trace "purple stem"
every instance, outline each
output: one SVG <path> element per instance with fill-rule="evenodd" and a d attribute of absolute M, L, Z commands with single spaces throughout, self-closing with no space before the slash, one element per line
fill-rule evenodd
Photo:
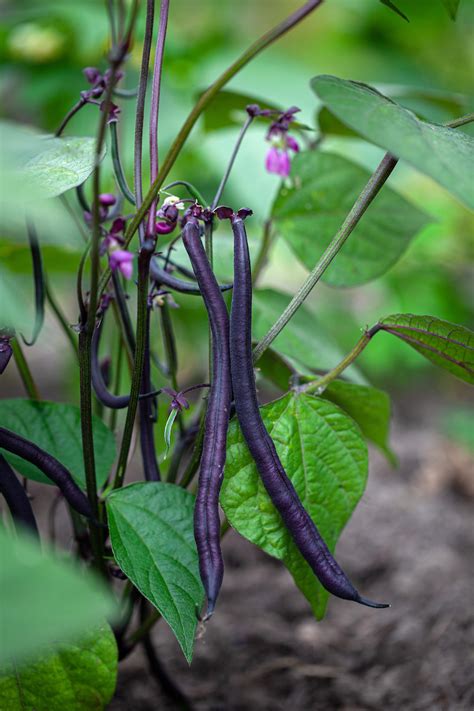
<path fill-rule="evenodd" d="M 158 174 L 159 163 L 158 148 L 158 124 L 162 69 L 169 10 L 169 0 L 162 0 L 160 8 L 160 16 L 155 58 L 152 89 L 152 93 L 150 115 L 149 138 L 150 148 L 150 175 L 151 183 L 154 182 Z M 155 236 L 155 215 L 157 203 L 156 199 L 151 203 L 148 219 L 148 235 Z"/>
<path fill-rule="evenodd" d="M 150 53 L 153 35 L 154 15 L 154 0 L 147 0 L 147 7 L 145 31 L 142 59 L 137 99 L 135 129 L 134 152 L 134 184 L 136 208 L 139 209 L 142 203 L 143 198 L 142 183 L 142 148 L 144 116 L 144 110 L 148 78 Z M 140 244 L 144 239 L 144 229 L 142 221 L 139 226 L 139 230 Z"/>

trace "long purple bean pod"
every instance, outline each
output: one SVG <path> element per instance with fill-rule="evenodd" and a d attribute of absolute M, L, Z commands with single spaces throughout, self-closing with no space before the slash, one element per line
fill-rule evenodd
<path fill-rule="evenodd" d="M 24 488 L 6 459 L 0 453 L 0 493 L 4 497 L 14 521 L 29 529 L 35 536 L 39 537 L 39 534 L 36 521 L 29 498 Z"/>
<path fill-rule="evenodd" d="M 207 606 L 206 619 L 212 615 L 222 582 L 224 569 L 220 543 L 219 494 L 222 482 L 226 455 L 226 440 L 232 391 L 230 373 L 229 336 L 229 319 L 225 303 L 201 241 L 198 222 L 192 217 L 186 224 L 183 230 L 183 243 L 188 253 L 208 314 L 212 335 L 212 375 L 207 408 L 198 487 L 194 515 L 194 532 L 199 558 L 200 573 L 207 597 Z"/>
<path fill-rule="evenodd" d="M 299 550 L 323 586 L 335 596 L 373 607 L 381 608 L 389 605 L 370 601 L 359 594 L 332 555 L 316 526 L 303 506 L 293 485 L 281 463 L 272 440 L 265 427 L 259 410 L 252 359 L 251 328 L 252 293 L 251 269 L 245 225 L 239 215 L 234 215 L 231 220 L 234 237 L 234 284 L 230 322 L 230 346 L 232 382 L 236 411 L 242 432 L 268 494 L 279 513 Z"/>
<path fill-rule="evenodd" d="M 63 464 L 32 442 L 5 428 L 0 427 L 0 447 L 18 456 L 34 465 L 44 473 L 60 490 L 64 497 L 74 510 L 88 518 L 92 518 L 92 509 L 86 496 L 74 481 L 70 473 Z"/>
<path fill-rule="evenodd" d="M 201 291 L 199 287 L 194 284 L 176 277 L 160 266 L 155 257 L 151 262 L 150 267 L 150 275 L 152 280 L 159 286 L 163 285 L 177 292 L 192 295 L 201 295 Z M 218 286 L 222 292 L 232 289 L 232 284 L 222 284 Z"/>
<path fill-rule="evenodd" d="M 140 423 L 140 438 L 142 459 L 145 478 L 148 481 L 158 481 L 161 479 L 156 454 L 153 427 L 156 416 L 156 402 L 154 403 L 152 399 L 141 399 L 139 403 Z M 148 393 L 151 389 L 150 360 L 150 324 L 151 306 L 147 305 L 146 332 L 144 362 L 142 374 L 141 387 L 141 395 Z"/>

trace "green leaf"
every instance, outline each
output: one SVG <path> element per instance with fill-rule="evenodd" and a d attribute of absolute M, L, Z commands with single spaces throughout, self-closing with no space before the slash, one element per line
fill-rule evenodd
<path fill-rule="evenodd" d="M 25 164 L 24 168 L 26 175 L 42 188 L 45 197 L 55 197 L 83 183 L 93 172 L 95 163 L 95 151 L 96 139 L 91 137 L 71 137 L 57 138 L 45 136 L 42 143 L 42 150 Z M 105 147 L 101 156 L 105 157 Z"/>
<path fill-rule="evenodd" d="M 396 465 L 396 458 L 388 443 L 391 412 L 390 398 L 384 391 L 371 387 L 355 384 L 340 380 L 332 381 L 320 396 L 330 401 L 337 405 L 355 420 L 365 437 L 380 448 L 392 465 Z"/>
<path fill-rule="evenodd" d="M 371 175 L 368 171 L 338 155 L 311 151 L 298 154 L 293 162 L 291 187 L 282 186 L 276 198 L 272 211 L 275 226 L 298 258 L 309 270 L 313 269 L 321 255 L 337 232 Z M 334 286 L 345 287 L 360 285 L 385 273 L 404 253 L 413 237 L 430 221 L 427 215 L 419 210 L 390 188 L 385 187 L 379 194 L 323 276 L 323 280 Z"/>
<path fill-rule="evenodd" d="M 402 18 L 408 22 L 409 22 L 409 18 L 390 0 L 379 0 L 379 2 L 380 2 L 387 7 L 397 14 Z"/>
<path fill-rule="evenodd" d="M 104 618 L 116 612 L 115 602 L 108 592 L 96 578 L 70 562 L 70 556 L 61 558 L 57 555 L 41 549 L 38 543 L 25 534 L 19 532 L 13 537 L 0 527 L 0 662 L 2 666 L 13 661 L 17 664 L 27 661 L 40 652 L 44 645 L 71 642 L 83 635 L 85 629 L 103 622 Z"/>
<path fill-rule="evenodd" d="M 324 371 L 330 369 L 341 360 L 344 355 L 321 326 L 311 311 L 304 304 L 298 310 L 282 332 L 278 336 L 272 344 L 272 349 L 284 356 L 305 366 L 311 371 Z M 263 337 L 288 305 L 290 298 L 286 295 L 270 289 L 263 289 L 254 291 L 253 300 L 253 339 L 258 340 Z M 356 382 L 366 382 L 353 366 L 345 372 Z"/>
<path fill-rule="evenodd" d="M 74 224 L 64 208 L 58 201 L 48 199 L 41 183 L 25 170 L 24 166 L 44 149 L 44 138 L 27 127 L 0 120 L 0 131 L 2 138 L 2 149 L 0 153 L 0 211 L 2 215 L 2 239 L 17 240 L 27 243 L 26 220 L 34 223 L 40 236 L 41 242 L 81 247 L 81 239 Z"/>
<path fill-rule="evenodd" d="M 165 443 L 166 447 L 164 456 L 165 460 L 168 454 L 171 443 L 171 436 L 173 425 L 178 413 L 178 409 L 172 409 L 170 412 L 165 425 L 164 431 L 164 435 Z"/>
<path fill-rule="evenodd" d="M 474 384 L 474 332 L 464 327 L 430 316 L 421 316 L 410 314 L 394 314 L 379 321 L 381 329 L 396 336 L 404 341 L 433 363 L 470 384 Z"/>
<path fill-rule="evenodd" d="M 193 530 L 194 495 L 173 484 L 160 482 L 149 482 L 130 485 L 114 492 L 107 498 L 107 508 L 112 548 L 117 563 L 143 595 L 156 607 L 172 629 L 187 660 L 191 663 L 197 620 L 196 612 L 203 604 L 204 592 L 200 579 L 197 553 Z"/>
<path fill-rule="evenodd" d="M 445 7 L 449 14 L 452 20 L 455 20 L 458 12 L 460 1 L 461 0 L 441 0 L 441 1 Z"/>
<path fill-rule="evenodd" d="M 349 519 L 364 491 L 367 475 L 367 449 L 359 430 L 351 418 L 330 402 L 307 395 L 288 394 L 282 398 L 262 407 L 261 412 L 268 431 L 273 440 L 282 463 L 304 506 L 316 524 L 328 546 L 333 551 L 342 530 Z M 238 423 L 233 419 L 229 427 L 227 458 L 220 500 L 229 522 L 239 533 L 271 555 L 283 561 L 300 589 L 309 602 L 317 619 L 322 619 L 327 603 L 328 595 L 296 547 L 266 492 L 242 436 Z"/>
<path fill-rule="evenodd" d="M 468 206 L 474 209 L 474 182 L 472 178 L 472 166 L 474 162 L 474 140 L 464 132 L 419 120 L 412 111 L 407 110 L 369 86 L 331 76 L 321 75 L 312 79 L 311 84 L 314 91 L 327 107 L 342 121 L 368 140 L 380 146 L 434 179 Z"/>
<path fill-rule="evenodd" d="M 82 489 L 86 490 L 81 431 L 80 409 L 73 405 L 60 403 L 22 399 L 0 400 L 0 425 L 33 442 L 60 461 L 70 472 L 76 482 Z M 99 487 L 104 484 L 109 474 L 116 455 L 116 447 L 114 435 L 98 417 L 93 416 L 93 428 L 97 483 Z M 53 484 L 38 468 L 13 454 L 2 452 L 10 463 L 19 473 L 28 478 L 44 483 Z"/>
<path fill-rule="evenodd" d="M 45 649 L 38 660 L 28 666 L 19 668 L 13 663 L 0 671 L 0 708 L 16 711 L 102 711 L 112 698 L 115 689 L 118 663 L 118 653 L 114 634 L 107 624 L 83 636 L 75 645 L 61 645 L 53 655 Z"/>

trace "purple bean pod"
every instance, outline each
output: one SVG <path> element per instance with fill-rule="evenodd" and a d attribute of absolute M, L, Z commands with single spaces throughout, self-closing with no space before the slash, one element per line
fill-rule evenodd
<path fill-rule="evenodd" d="M 242 432 L 268 494 L 279 513 L 299 550 L 323 586 L 333 595 L 372 607 L 388 607 L 388 605 L 370 601 L 359 594 L 335 560 L 311 518 L 303 506 L 293 485 L 282 466 L 273 442 L 266 429 L 259 410 L 252 359 L 251 326 L 252 294 L 251 269 L 246 232 L 244 222 L 237 214 L 231 220 L 234 237 L 234 284 L 230 322 L 230 347 L 232 382 L 236 411 Z"/>
<path fill-rule="evenodd" d="M 207 597 L 207 610 L 205 620 L 212 615 L 222 582 L 224 569 L 220 542 L 219 495 L 222 482 L 226 455 L 226 443 L 232 388 L 231 389 L 229 343 L 229 320 L 226 306 L 201 241 L 198 221 L 191 217 L 183 229 L 183 243 L 187 251 L 203 297 L 208 314 L 212 335 L 212 378 L 208 401 L 198 487 L 194 515 L 194 533 L 198 551 L 200 572 Z"/>
<path fill-rule="evenodd" d="M 146 399 L 141 399 L 139 403 L 140 423 L 140 438 L 142 458 L 145 478 L 148 481 L 160 481 L 161 478 L 156 455 L 153 426 L 156 419 L 156 403 L 150 398 Z M 147 315 L 145 348 L 144 361 L 141 384 L 141 394 L 144 395 L 151 391 L 150 358 L 150 324 L 151 306 L 147 305 Z"/>
<path fill-rule="evenodd" d="M 0 493 L 4 497 L 14 521 L 26 528 L 37 537 L 39 536 L 36 520 L 27 493 L 8 462 L 0 453 Z"/>
<path fill-rule="evenodd" d="M 92 509 L 86 496 L 74 481 L 69 471 L 59 461 L 32 442 L 0 426 L 0 447 L 18 456 L 34 465 L 44 473 L 60 490 L 67 502 L 79 513 L 88 518 L 92 518 Z"/>
<path fill-rule="evenodd" d="M 122 409 L 127 407 L 130 399 L 129 395 L 115 395 L 108 390 L 103 374 L 98 355 L 100 339 L 103 326 L 103 318 L 97 325 L 92 336 L 91 351 L 91 373 L 93 389 L 99 402 L 105 406 L 112 409 Z"/>
<path fill-rule="evenodd" d="M 151 262 L 150 267 L 150 275 L 152 280 L 159 286 L 164 286 L 177 292 L 186 294 L 201 296 L 201 291 L 198 286 L 174 276 L 165 269 L 161 267 L 155 257 Z M 222 292 L 232 289 L 232 284 L 223 284 L 219 287 Z"/>

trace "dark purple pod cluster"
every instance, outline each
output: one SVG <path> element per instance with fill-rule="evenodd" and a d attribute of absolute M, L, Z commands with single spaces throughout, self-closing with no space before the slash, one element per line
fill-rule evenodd
<path fill-rule="evenodd" d="M 74 481 L 70 473 L 63 464 L 32 442 L 0 426 L 0 447 L 18 456 L 34 465 L 59 488 L 64 497 L 73 509 L 88 518 L 92 518 L 92 509 L 86 496 Z"/>
<path fill-rule="evenodd" d="M 232 391 L 231 387 L 229 343 L 229 319 L 225 303 L 201 241 L 199 225 L 195 217 L 190 217 L 183 230 L 183 242 L 189 256 L 208 314 L 212 335 L 212 378 L 207 408 L 198 487 L 194 518 L 194 530 L 199 558 L 200 573 L 207 596 L 207 619 L 213 612 L 222 582 L 224 569 L 220 543 L 219 494 L 222 482 L 226 455 L 226 442 Z"/>
<path fill-rule="evenodd" d="M 295 543 L 321 583 L 328 591 L 338 597 L 373 607 L 387 607 L 388 605 L 370 601 L 360 595 L 335 560 L 311 518 L 303 506 L 293 485 L 282 466 L 273 442 L 266 429 L 261 416 L 257 399 L 252 357 L 251 326 L 252 294 L 251 269 L 245 225 L 241 216 L 235 214 L 231 219 L 234 236 L 234 284 L 230 325 L 230 351 L 232 382 L 236 412 L 242 432 L 268 494 L 281 516 Z"/>

